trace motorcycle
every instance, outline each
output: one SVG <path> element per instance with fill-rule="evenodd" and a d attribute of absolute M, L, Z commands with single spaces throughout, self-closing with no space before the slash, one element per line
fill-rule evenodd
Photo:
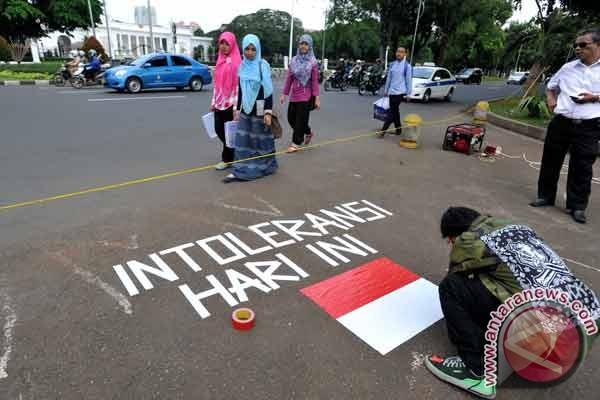
<path fill-rule="evenodd" d="M 367 92 L 371 92 L 373 95 L 377 95 L 380 89 L 385 83 L 385 74 L 378 74 L 374 72 L 366 72 L 364 75 L 362 80 L 359 86 L 358 94 L 362 96 Z"/>
<path fill-rule="evenodd" d="M 355 87 L 359 87 L 363 78 L 364 74 L 362 67 L 358 66 L 354 66 L 351 70 L 348 75 L 348 78 L 349 86 Z"/>
<path fill-rule="evenodd" d="M 92 80 L 86 78 L 87 67 L 81 63 L 70 82 L 73 87 L 77 89 L 81 89 L 85 86 L 104 85 L 104 77 L 106 70 L 110 68 L 112 65 L 107 63 L 102 65 L 100 71 L 96 73 Z"/>
<path fill-rule="evenodd" d="M 340 91 L 346 91 L 348 84 L 347 80 L 347 76 L 343 74 L 338 71 L 334 71 L 324 82 L 324 91 L 328 91 L 333 88 L 334 89 L 340 89 Z"/>
<path fill-rule="evenodd" d="M 69 70 L 67 64 L 63 64 L 56 73 L 55 73 L 53 77 L 53 81 L 56 86 L 65 86 L 66 82 L 71 82 L 73 76 Z"/>

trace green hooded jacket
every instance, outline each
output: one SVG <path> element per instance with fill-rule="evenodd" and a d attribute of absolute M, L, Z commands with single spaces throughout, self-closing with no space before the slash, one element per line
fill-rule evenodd
<path fill-rule="evenodd" d="M 514 223 L 508 220 L 486 216 L 480 216 L 474 221 L 469 230 L 460 235 L 455 241 L 450 256 L 449 273 L 455 273 L 459 272 L 467 274 L 471 278 L 479 278 L 489 291 L 502 302 L 506 300 L 513 295 L 523 290 L 514 276 L 509 267 L 490 251 L 480 237 Z"/>

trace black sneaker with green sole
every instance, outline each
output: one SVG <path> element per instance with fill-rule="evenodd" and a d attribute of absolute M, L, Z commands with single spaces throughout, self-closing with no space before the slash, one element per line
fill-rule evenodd
<path fill-rule="evenodd" d="M 487 399 L 494 399 L 496 396 L 496 386 L 487 386 L 483 377 L 475 375 L 464 363 L 459 356 L 448 357 L 444 358 L 433 355 L 428 357 L 425 362 L 427 369 L 440 379 L 478 396 Z"/>

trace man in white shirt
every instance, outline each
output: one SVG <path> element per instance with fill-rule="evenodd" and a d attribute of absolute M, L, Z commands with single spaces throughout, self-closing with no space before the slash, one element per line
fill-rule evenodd
<path fill-rule="evenodd" d="M 548 108 L 556 114 L 548 126 L 544 147 L 538 184 L 538 198 L 529 205 L 535 207 L 554 206 L 558 181 L 566 154 L 570 153 L 567 187 L 567 200 L 566 207 L 576 222 L 586 223 L 585 211 L 591 191 L 591 183 L 593 176 L 593 165 L 597 156 L 600 137 L 600 27 L 579 32 L 574 45 L 577 60 L 564 64 L 548 83 L 546 92 Z"/>

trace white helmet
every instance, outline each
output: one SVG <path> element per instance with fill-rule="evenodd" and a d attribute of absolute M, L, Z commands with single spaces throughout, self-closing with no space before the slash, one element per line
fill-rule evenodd
<path fill-rule="evenodd" d="M 97 54 L 96 50 L 92 49 L 91 49 L 88 51 L 88 55 L 91 57 L 93 57 L 97 55 Z"/>

